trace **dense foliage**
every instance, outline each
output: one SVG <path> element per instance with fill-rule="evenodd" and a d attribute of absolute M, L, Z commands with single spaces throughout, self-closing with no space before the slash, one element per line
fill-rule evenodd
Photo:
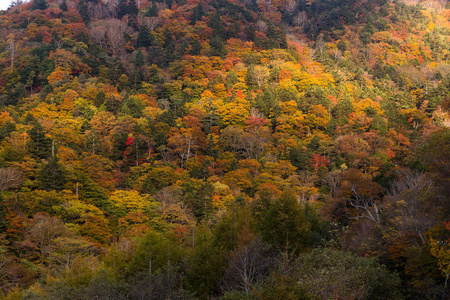
<path fill-rule="evenodd" d="M 0 15 L 0 262 L 0 299 L 445 299 L 450 296 L 450 181 L 450 96 L 450 10 L 445 1 L 276 0 L 270 1 L 244 0 L 34 0 L 28 3 L 17 2 Z"/>

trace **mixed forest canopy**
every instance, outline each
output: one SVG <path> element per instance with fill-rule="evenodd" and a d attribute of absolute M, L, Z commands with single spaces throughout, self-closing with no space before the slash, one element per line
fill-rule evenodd
<path fill-rule="evenodd" d="M 450 6 L 446 1 L 336 0 L 35 0 L 14 2 L 8 10 L 0 12 L 0 299 L 447 299 L 450 295 Z"/>

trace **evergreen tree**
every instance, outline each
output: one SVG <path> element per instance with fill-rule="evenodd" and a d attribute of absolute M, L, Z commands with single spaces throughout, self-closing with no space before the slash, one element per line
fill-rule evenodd
<path fill-rule="evenodd" d="M 218 36 L 213 36 L 210 41 L 211 51 L 211 55 L 214 56 L 218 56 L 223 58 L 226 56 L 227 52 L 226 48 L 225 47 L 225 42 Z"/>
<path fill-rule="evenodd" d="M 224 26 L 222 23 L 221 16 L 219 12 L 216 13 L 216 14 L 211 17 L 209 22 L 208 25 L 212 30 L 213 28 L 213 36 L 222 39 L 226 38 L 226 31 Z"/>
<path fill-rule="evenodd" d="M 190 54 L 193 55 L 199 55 L 201 51 L 202 47 L 200 41 L 196 40 L 198 39 L 193 39 L 192 44 L 191 42 L 191 47 Z"/>
<path fill-rule="evenodd" d="M 60 9 L 65 12 L 67 12 L 68 8 L 66 1 L 67 0 L 63 0 L 63 1 L 60 6 Z"/>
<path fill-rule="evenodd" d="M 135 54 L 134 60 L 134 64 L 138 67 L 140 67 L 144 65 L 145 65 L 145 58 L 141 50 L 138 50 Z"/>
<path fill-rule="evenodd" d="M 150 47 L 152 43 L 153 37 L 153 36 L 150 32 L 149 28 L 146 26 L 144 25 L 140 27 L 137 38 L 136 42 L 138 48 L 143 47 Z"/>
<path fill-rule="evenodd" d="M 35 121 L 33 128 L 27 132 L 30 138 L 26 145 L 28 149 L 35 158 L 44 159 L 48 158 L 51 154 L 52 146 L 52 141 L 50 138 L 46 137 L 42 126 L 38 121 Z"/>
<path fill-rule="evenodd" d="M 151 7 L 149 7 L 145 15 L 147 17 L 156 17 L 158 14 L 158 9 L 155 3 L 156 2 L 153 2 Z"/>
<path fill-rule="evenodd" d="M 257 226 L 264 241 L 270 244 L 280 251 L 290 253 L 304 251 L 311 241 L 311 228 L 304 210 L 298 203 L 295 195 L 292 190 L 286 190 L 278 199 L 271 199 L 270 195 L 260 195 L 261 199 L 254 203 L 254 215 L 259 221 Z"/>
<path fill-rule="evenodd" d="M 90 23 L 90 18 L 87 5 L 86 0 L 80 0 L 77 5 L 77 9 L 80 14 L 82 18 L 86 25 Z"/>
<path fill-rule="evenodd" d="M 13 123 L 9 121 L 7 121 L 4 125 L 0 127 L 0 141 L 4 139 L 5 137 L 9 136 L 10 133 L 16 130 L 16 125 Z"/>
<path fill-rule="evenodd" d="M 40 188 L 46 190 L 55 190 L 59 191 L 63 189 L 66 183 L 66 179 L 64 167 L 60 164 L 58 162 L 56 155 L 50 159 L 48 163 L 43 166 L 39 174 Z"/>
<path fill-rule="evenodd" d="M 47 0 L 33 0 L 33 3 L 31 7 L 31 10 L 44 10 L 48 8 L 48 5 Z"/>
<path fill-rule="evenodd" d="M 196 7 L 194 9 L 191 18 L 191 24 L 194 25 L 198 20 L 199 22 L 204 14 L 203 3 L 203 1 L 202 0 L 200 0 L 200 1 Z"/>
<path fill-rule="evenodd" d="M 128 15 L 128 8 L 127 1 L 125 0 L 119 0 L 117 7 L 117 13 L 118 19 L 122 19 L 127 13 Z"/>

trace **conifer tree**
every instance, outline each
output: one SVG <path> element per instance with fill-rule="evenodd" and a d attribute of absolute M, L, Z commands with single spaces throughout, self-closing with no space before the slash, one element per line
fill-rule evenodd
<path fill-rule="evenodd" d="M 66 179 L 64 167 L 60 164 L 58 162 L 56 155 L 50 158 L 48 163 L 43 166 L 39 174 L 40 188 L 46 190 L 55 190 L 59 191 L 63 189 L 66 183 Z"/>
<path fill-rule="evenodd" d="M 34 10 L 44 10 L 48 8 L 48 4 L 46 0 L 33 0 L 33 3 L 31 9 Z"/>
<path fill-rule="evenodd" d="M 51 153 L 52 143 L 50 138 L 46 137 L 42 125 L 36 120 L 32 129 L 28 131 L 28 134 L 30 139 L 27 143 L 28 150 L 30 151 L 35 158 L 44 159 L 49 157 Z"/>

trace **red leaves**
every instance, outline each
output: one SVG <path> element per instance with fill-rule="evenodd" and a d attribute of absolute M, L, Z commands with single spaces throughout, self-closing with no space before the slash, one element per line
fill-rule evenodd
<path fill-rule="evenodd" d="M 317 171 L 322 167 L 326 167 L 329 163 L 329 161 L 327 157 L 317 154 L 313 154 L 311 161 L 310 161 L 315 171 Z"/>
<path fill-rule="evenodd" d="M 134 139 L 131 135 L 130 137 L 128 137 L 125 145 L 128 146 L 133 144 L 134 143 Z"/>

